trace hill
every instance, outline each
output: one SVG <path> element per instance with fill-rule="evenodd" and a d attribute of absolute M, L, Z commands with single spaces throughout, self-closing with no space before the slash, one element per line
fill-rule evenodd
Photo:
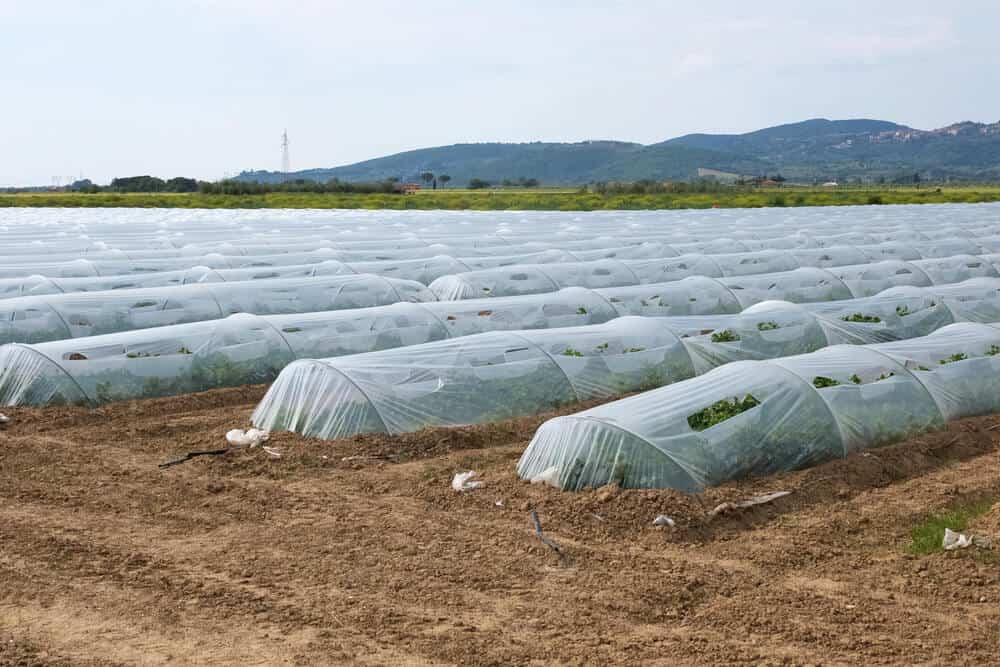
<path fill-rule="evenodd" d="M 547 185 L 574 185 L 598 181 L 685 180 L 697 178 L 699 168 L 747 175 L 782 174 L 789 179 L 806 182 L 835 179 L 890 180 L 911 179 L 915 172 L 925 179 L 1000 180 L 1000 123 L 988 124 L 965 121 L 934 130 L 921 130 L 882 120 L 860 119 L 839 120 L 813 119 L 740 134 L 690 134 L 649 145 L 612 141 L 457 144 L 409 151 L 340 167 L 304 170 L 287 174 L 265 171 L 242 172 L 237 179 L 246 181 L 277 182 L 297 178 L 316 180 L 372 181 L 396 178 L 405 181 L 417 180 L 421 172 L 450 175 L 454 184 L 463 185 L 474 177 L 497 183 L 504 179 L 535 178 Z"/>

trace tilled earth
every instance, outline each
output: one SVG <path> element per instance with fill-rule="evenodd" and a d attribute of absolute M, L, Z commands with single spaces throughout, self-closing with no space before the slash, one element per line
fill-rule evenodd
<path fill-rule="evenodd" d="M 329 442 L 276 433 L 269 444 L 283 455 L 276 459 L 255 448 L 160 469 L 157 464 L 191 451 L 225 447 L 224 432 L 245 425 L 264 388 L 250 387 L 94 409 L 4 410 L 14 421 L 0 433 L 0 663 L 21 665 L 194 664 L 736 664 L 996 664 L 1000 642 L 1000 552 L 978 549 L 916 557 L 908 553 L 910 530 L 930 514 L 969 501 L 1000 499 L 1000 416 L 953 422 L 947 430 L 801 472 L 741 481 L 697 495 L 607 488 L 569 494 L 516 480 L 514 464 L 542 417 L 457 429 L 433 429 L 401 437 L 368 436 Z M 782 489 L 792 494 L 752 509 L 711 516 L 716 505 Z M 460 495 L 449 485 L 455 471 L 476 470 L 486 486 Z M 1000 541 L 1000 504 L 973 524 L 973 531 Z M 529 516 L 536 509 L 547 537 L 562 547 L 559 554 L 538 540 Z M 651 525 L 659 513 L 675 518 L 675 529 Z"/>

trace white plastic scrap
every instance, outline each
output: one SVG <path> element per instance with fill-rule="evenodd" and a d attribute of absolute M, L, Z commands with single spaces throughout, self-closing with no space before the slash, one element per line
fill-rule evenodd
<path fill-rule="evenodd" d="M 559 488 L 558 482 L 559 474 L 559 468 L 556 466 L 551 466 L 529 480 L 531 484 L 544 483 L 554 487 Z"/>
<path fill-rule="evenodd" d="M 5 424 L 10 422 L 10 418 L 5 415 L 1 413 L 0 414 L 0 424 Z"/>
<path fill-rule="evenodd" d="M 263 446 L 262 449 L 265 453 L 274 458 L 281 458 L 281 452 L 275 448 L 267 446 Z"/>
<path fill-rule="evenodd" d="M 709 514 L 710 517 L 737 510 L 746 509 L 754 506 L 768 503 L 785 496 L 789 495 L 791 491 L 779 491 L 757 496 L 746 500 L 735 502 L 724 502 L 715 507 Z"/>
<path fill-rule="evenodd" d="M 252 428 L 245 431 L 241 429 L 234 429 L 227 432 L 226 439 L 231 445 L 239 447 L 257 447 L 269 439 L 269 432 Z"/>
<path fill-rule="evenodd" d="M 483 486 L 483 482 L 470 479 L 476 475 L 476 471 L 466 471 L 468 472 L 456 473 L 452 481 L 452 488 L 458 492 L 463 492 L 472 490 Z"/>
<path fill-rule="evenodd" d="M 662 526 L 675 527 L 675 521 L 670 517 L 662 514 L 656 517 L 653 522 L 653 526 Z"/>
<path fill-rule="evenodd" d="M 945 528 L 942 545 L 945 550 L 954 550 L 974 546 L 985 549 L 992 549 L 992 543 L 990 539 L 986 537 L 975 535 L 968 535 Z"/>
<path fill-rule="evenodd" d="M 945 528 L 942 546 L 946 550 L 952 550 L 969 547 L 973 544 L 973 540 L 971 537 L 964 534 L 953 531 L 949 528 Z"/>

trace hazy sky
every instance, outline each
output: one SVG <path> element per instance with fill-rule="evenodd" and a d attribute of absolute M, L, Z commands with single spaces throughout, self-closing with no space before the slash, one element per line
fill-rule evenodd
<path fill-rule="evenodd" d="M 218 0 L 104 1 L 0 0 L 0 185 L 46 184 L 80 174 L 102 183 L 119 174 L 188 175 L 212 180 L 247 168 L 280 169 L 280 132 L 288 127 L 293 169 L 340 165 L 403 150 L 455 142 L 614 139 L 651 143 L 689 132 L 739 132 L 812 117 L 873 117 L 929 129 L 960 120 L 1000 120 L 1000 6 L 996 0 L 732 2 L 652 1 L 549 2 L 545 0 L 461 1 Z"/>

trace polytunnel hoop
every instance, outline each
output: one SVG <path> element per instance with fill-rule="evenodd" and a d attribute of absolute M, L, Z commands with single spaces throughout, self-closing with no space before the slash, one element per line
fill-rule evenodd
<path fill-rule="evenodd" d="M 923 276 L 928 282 L 932 286 L 936 284 L 934 280 L 930 276 L 930 275 L 919 266 L 914 264 L 910 261 L 905 261 L 905 264 L 907 264 L 907 268 L 914 270 Z"/>
<path fill-rule="evenodd" d="M 474 270 L 467 264 L 459 258 L 448 255 L 443 255 L 440 257 L 446 257 L 451 260 L 458 263 L 462 266 L 468 271 Z M 432 257 L 428 259 L 433 259 Z"/>
<path fill-rule="evenodd" d="M 63 373 L 77 389 L 87 402 L 90 408 L 98 405 L 82 387 L 76 379 L 60 364 L 56 362 L 46 354 L 28 345 L 20 343 L 9 343 L 8 345 L 32 352 L 42 358 Z"/>
<path fill-rule="evenodd" d="M 241 313 L 244 315 L 249 315 L 256 320 L 264 323 L 278 335 L 280 339 L 286 346 L 292 359 L 295 360 L 298 358 L 294 350 L 288 341 L 278 327 L 268 320 L 258 315 L 250 313 Z"/>
<path fill-rule="evenodd" d="M 563 376 L 574 395 L 577 402 L 581 401 L 581 398 L 569 377 L 552 355 L 539 344 L 519 334 L 512 332 L 509 332 L 513 337 L 518 338 L 540 351 L 558 370 Z"/>
<path fill-rule="evenodd" d="M 217 296 L 211 288 L 211 283 L 206 284 L 198 283 L 192 286 L 201 286 L 206 291 L 207 291 L 211 298 L 216 304 L 220 314 L 220 319 L 224 319 L 227 315 L 222 305 Z"/>
<path fill-rule="evenodd" d="M 594 289 L 582 287 L 579 289 L 585 290 L 607 304 L 615 316 L 612 320 L 623 316 L 619 309 L 608 299 L 604 297 L 601 293 Z"/>
<path fill-rule="evenodd" d="M 357 275 L 373 275 L 390 287 L 397 298 L 397 302 L 411 302 L 404 298 L 399 292 L 393 282 L 384 276 L 375 274 L 354 274 Z M 338 291 L 338 297 L 343 290 L 345 286 L 343 284 Z"/>
<path fill-rule="evenodd" d="M 29 279 L 36 276 L 43 279 L 48 281 L 52 285 L 59 290 L 59 293 L 63 294 L 67 293 L 59 283 L 57 279 L 39 274 L 34 274 L 36 275 L 26 277 Z M 32 296 L 30 295 L 25 295 L 22 290 L 17 296 Z M 21 283 L 20 289 L 23 290 L 24 286 L 24 279 Z"/>
<path fill-rule="evenodd" d="M 714 282 L 717 284 L 733 298 L 742 313 L 745 308 L 742 302 L 735 293 L 732 288 L 721 282 L 722 278 L 718 278 L 706 276 L 698 276 Z M 721 271 L 721 265 L 720 267 L 720 273 Z"/>
<path fill-rule="evenodd" d="M 801 267 L 799 268 L 814 269 L 827 275 L 834 281 L 841 284 L 851 295 L 852 299 L 865 298 L 865 296 L 860 296 L 841 278 L 826 268 L 820 267 Z M 872 297 L 876 295 L 868 295 Z"/>
<path fill-rule="evenodd" d="M 931 400 L 932 404 L 937 408 L 943 421 L 948 421 L 944 411 L 932 392 L 928 388 L 918 375 L 910 369 L 905 366 L 907 365 L 895 359 L 890 355 L 875 349 L 869 348 L 870 351 L 887 359 L 896 365 L 902 368 L 904 372 L 917 382 Z"/>
<path fill-rule="evenodd" d="M 619 264 L 632 276 L 635 281 L 635 284 L 641 284 L 641 280 L 637 273 L 627 264 L 623 261 L 612 258 L 607 258 L 603 261 L 613 262 Z"/>
<path fill-rule="evenodd" d="M 634 438 L 639 442 L 670 461 L 687 475 L 694 487 L 704 488 L 704 484 L 700 483 L 693 477 L 689 468 L 677 459 L 672 453 L 658 447 L 648 439 L 625 427 L 620 424 L 604 419 L 578 413 L 573 415 L 567 415 L 555 418 L 553 422 L 565 420 L 571 420 L 584 421 L 599 424 L 612 430 L 616 430 Z"/>
<path fill-rule="evenodd" d="M 333 371 L 341 376 L 363 396 L 378 418 L 382 425 L 385 433 L 390 434 L 394 434 L 388 426 L 375 403 L 365 391 L 351 378 L 345 373 L 334 365 L 322 362 L 317 360 L 307 359 L 301 361 Z"/>
<path fill-rule="evenodd" d="M 179 283 L 180 286 L 203 284 L 212 284 L 210 283 L 203 283 L 202 280 L 207 276 L 212 274 L 219 279 L 219 282 L 228 282 L 223 275 L 219 273 L 217 269 L 205 266 L 201 267 L 196 266 L 185 269 L 179 269 L 184 273 L 183 282 Z M 200 267 L 206 270 L 196 282 L 188 282 L 189 273 L 199 269 Z"/>
<path fill-rule="evenodd" d="M 46 300 L 43 304 L 50 309 L 56 316 L 65 328 L 69 338 L 73 338 L 72 329 L 69 324 L 57 308 L 56 308 Z M 16 311 L 11 311 L 11 320 L 13 323 Z"/>
<path fill-rule="evenodd" d="M 534 265 L 535 269 L 551 283 L 554 289 L 551 291 L 558 291 L 564 287 L 561 284 L 550 276 L 543 268 L 542 269 L 538 264 Z"/>
<path fill-rule="evenodd" d="M 445 321 L 443 320 L 435 313 L 431 309 L 427 308 L 424 302 L 413 302 L 412 305 L 419 307 L 431 316 L 442 328 L 446 334 L 448 339 L 453 339 L 457 337 L 452 335 L 451 330 L 447 325 Z"/>
<path fill-rule="evenodd" d="M 815 386 L 811 383 L 790 370 L 772 360 L 761 360 L 759 363 L 767 364 L 778 368 L 787 375 L 791 375 L 795 380 L 807 386 L 817 397 L 824 406 L 837 429 L 843 452 L 845 459 L 849 452 L 847 446 L 847 441 L 839 420 L 827 401 Z"/>
<path fill-rule="evenodd" d="M 721 264 L 716 260 L 714 256 L 709 254 L 699 253 L 699 256 L 703 261 L 707 261 L 713 264 L 717 270 L 719 275 L 718 278 L 723 278 L 727 277 L 726 273 Z M 715 277 L 707 276 L 702 276 L 711 279 L 716 279 Z"/>

